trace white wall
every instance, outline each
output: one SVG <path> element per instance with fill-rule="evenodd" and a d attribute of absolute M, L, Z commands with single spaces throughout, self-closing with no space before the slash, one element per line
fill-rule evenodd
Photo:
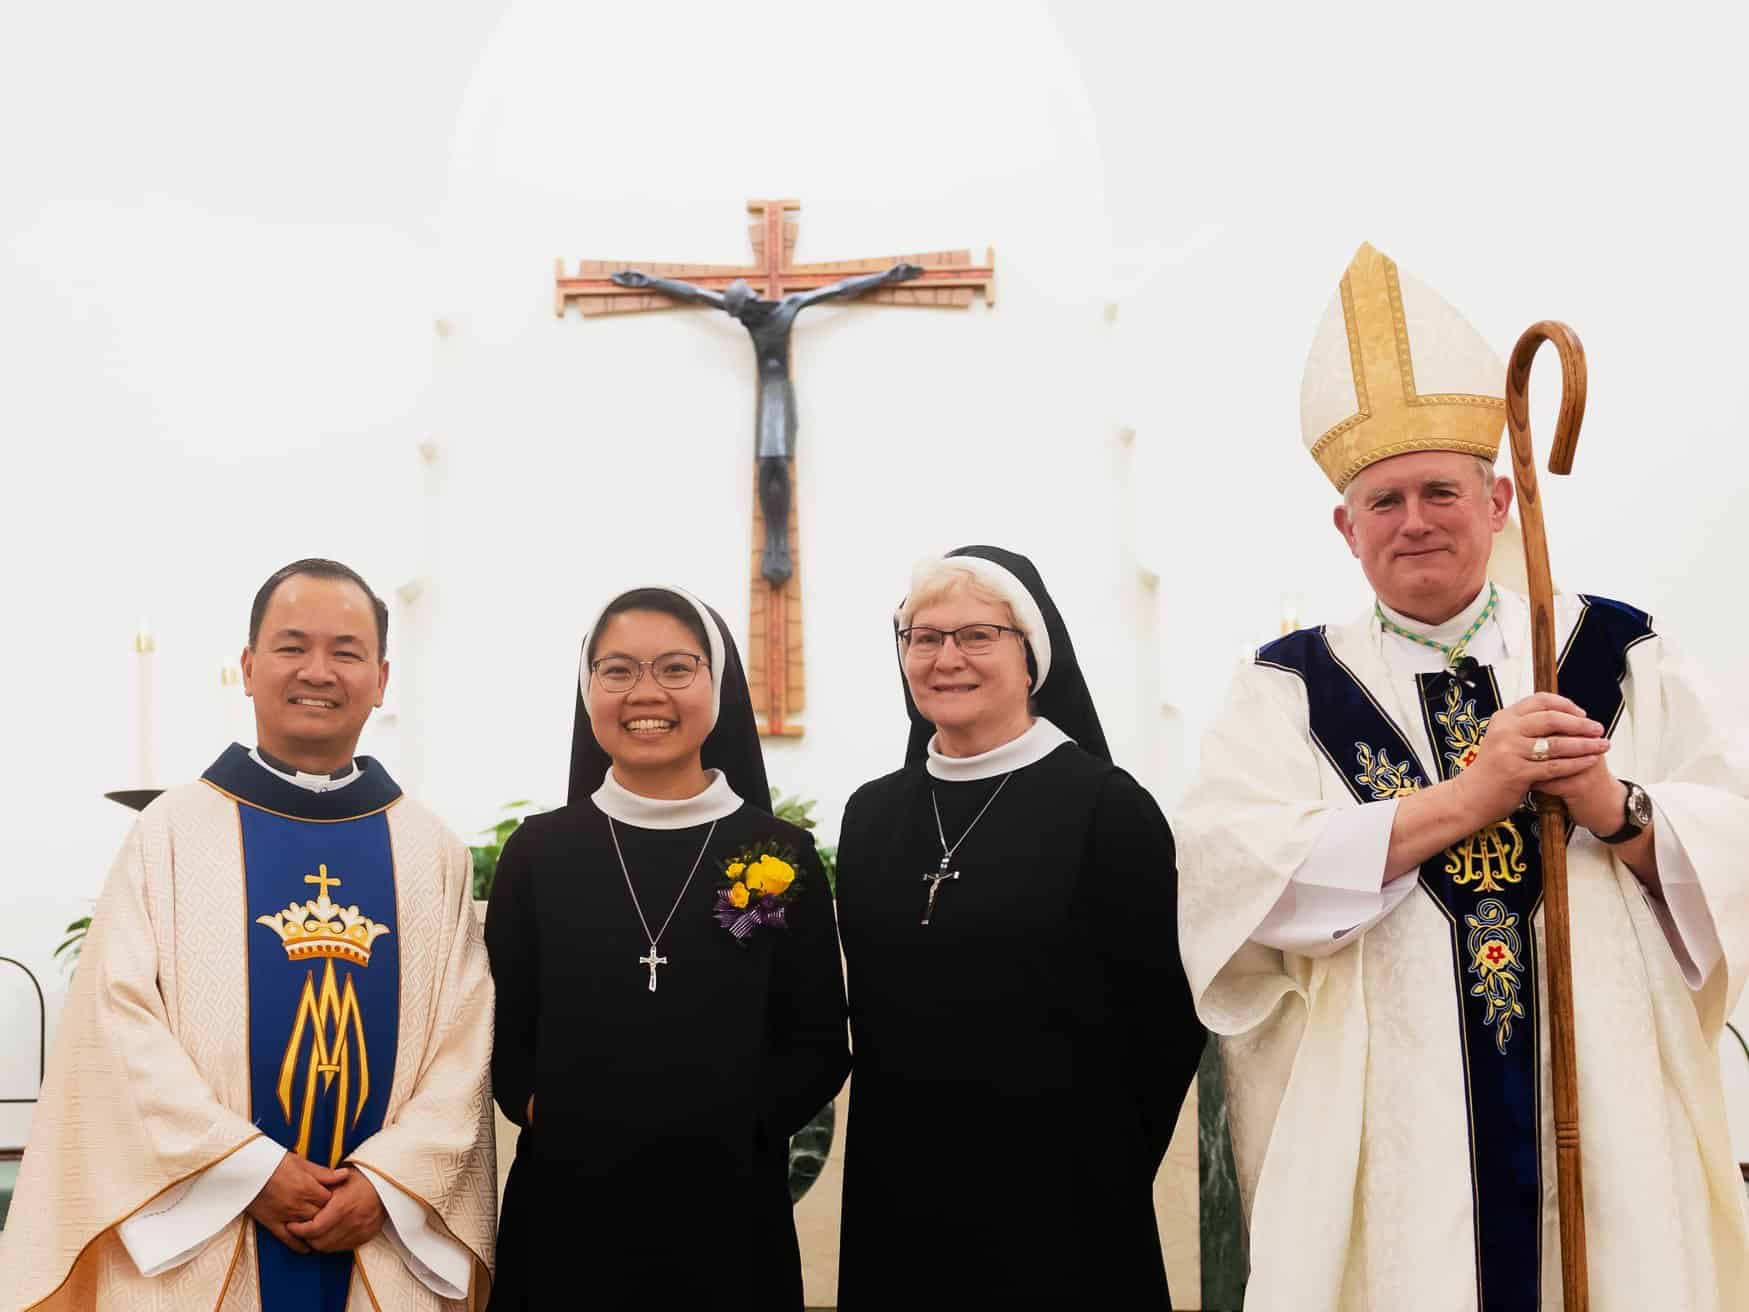
<path fill-rule="evenodd" d="M 0 657 L 11 701 L 0 810 L 9 847 L 0 948 L 45 972 L 56 929 L 88 906 L 129 819 L 100 793 L 133 783 L 131 633 L 142 615 L 158 631 L 158 770 L 165 781 L 196 774 L 225 737 L 218 667 L 236 658 L 251 590 L 278 563 L 311 551 L 347 558 L 385 591 L 423 579 L 419 600 L 395 608 L 390 712 L 366 741 L 464 833 L 513 796 L 562 801 L 576 646 L 590 607 L 627 581 L 687 582 L 744 625 L 751 397 L 745 336 L 707 313 L 556 321 L 549 306 L 552 258 L 747 260 L 742 203 L 755 194 L 802 197 L 801 259 L 993 244 L 1000 264 L 995 310 L 811 309 L 797 331 L 810 735 L 770 749 L 773 782 L 818 797 L 829 832 L 851 787 L 896 763 L 903 728 L 885 618 L 921 552 L 983 538 L 1029 549 L 1066 605 L 1119 756 L 1168 799 L 1182 786 L 1198 730 L 1241 648 L 1274 634 L 1284 593 L 1313 621 L 1364 605 L 1361 580 L 1327 525 L 1330 491 L 1298 448 L 1296 387 L 1311 329 L 1355 244 L 1369 238 L 1461 306 L 1503 352 L 1534 317 L 1567 317 L 1590 347 L 1593 396 L 1576 478 L 1547 492 L 1559 577 L 1648 605 L 1744 705 L 1730 657 L 1749 637 L 1731 582 L 1745 554 L 1746 408 L 1738 318 L 1749 274 L 1735 161 L 1744 105 L 1729 32 L 1711 7 L 1674 5 L 1620 24 L 1591 7 L 1225 9 L 1096 4 L 886 4 L 861 13 L 786 2 L 744 6 L 305 6 L 295 19 L 211 2 L 139 13 L 118 3 L 57 6 L 12 18 L 0 62 L 1 161 L 0 304 L 3 583 L 13 616 Z M 17 1033 L 24 1014 L 0 979 L 0 1032 Z M 1749 1086 L 1735 1094 L 1749 1158 Z"/>

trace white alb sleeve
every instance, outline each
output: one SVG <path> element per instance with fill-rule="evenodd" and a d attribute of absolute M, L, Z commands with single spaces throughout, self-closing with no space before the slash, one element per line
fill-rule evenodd
<path fill-rule="evenodd" d="M 424 1205 L 371 1169 L 355 1163 L 348 1163 L 348 1168 L 360 1171 L 375 1188 L 384 1208 L 386 1219 L 382 1234 L 415 1277 L 441 1299 L 458 1300 L 467 1298 L 473 1266 L 473 1255 L 467 1247 L 431 1224 Z"/>
<path fill-rule="evenodd" d="M 1690 990 L 1700 991 L 1723 955 L 1723 948 L 1696 871 L 1675 828 L 1653 799 L 1653 839 L 1658 872 L 1659 893 L 1645 889 L 1648 904 L 1658 920 Z"/>
<path fill-rule="evenodd" d="M 287 1152 L 275 1141 L 264 1136 L 248 1142 L 221 1161 L 159 1195 L 118 1226 L 119 1237 L 142 1276 L 154 1277 L 187 1263 L 215 1239 L 254 1201 Z"/>
<path fill-rule="evenodd" d="M 1393 799 L 1333 811 L 1312 850 L 1290 876 L 1290 881 L 1251 939 L 1282 951 L 1310 957 L 1331 955 L 1388 914 L 1415 888 L 1419 872 L 1413 871 L 1385 884 L 1384 875 L 1397 802 Z"/>

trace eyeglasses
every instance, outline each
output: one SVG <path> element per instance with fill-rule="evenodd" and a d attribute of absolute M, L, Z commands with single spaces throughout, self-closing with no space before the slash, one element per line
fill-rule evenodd
<path fill-rule="evenodd" d="M 662 654 L 648 661 L 638 661 L 626 656 L 607 656 L 594 661 L 590 666 L 594 679 L 603 690 L 612 693 L 630 692 L 641 679 L 645 670 L 649 671 L 654 682 L 660 687 L 671 690 L 682 690 L 692 685 L 701 666 L 708 667 L 709 661 L 704 657 L 690 653 L 677 651 Z"/>
<path fill-rule="evenodd" d="M 989 652 L 999 640 L 1003 633 L 1012 633 L 1024 640 L 1024 631 L 1015 627 L 997 624 L 979 623 L 948 630 L 925 626 L 912 626 L 899 631 L 899 640 L 907 657 L 932 658 L 940 655 L 950 637 L 964 654 L 977 655 Z"/>

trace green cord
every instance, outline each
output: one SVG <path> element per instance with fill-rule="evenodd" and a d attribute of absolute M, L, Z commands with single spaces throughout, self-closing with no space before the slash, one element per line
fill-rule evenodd
<path fill-rule="evenodd" d="M 1423 646 L 1440 652 L 1445 655 L 1448 668 L 1454 666 L 1465 654 L 1468 642 L 1472 640 L 1497 607 L 1498 591 L 1494 584 L 1490 582 L 1489 599 L 1475 620 L 1455 644 L 1446 645 L 1412 632 L 1394 622 L 1386 616 L 1380 604 L 1375 601 L 1375 614 L 1381 627 L 1399 636 Z"/>

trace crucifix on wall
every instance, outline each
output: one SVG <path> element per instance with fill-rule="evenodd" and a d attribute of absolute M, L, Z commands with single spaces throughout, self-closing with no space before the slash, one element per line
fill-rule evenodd
<path fill-rule="evenodd" d="M 791 331 L 800 311 L 820 301 L 862 299 L 887 303 L 966 308 L 978 293 L 993 304 L 994 256 L 975 266 L 966 250 L 794 265 L 798 200 L 748 201 L 755 263 L 748 266 L 583 260 L 575 276 L 568 276 L 560 260 L 555 280 L 555 312 L 561 317 L 574 300 L 585 317 L 699 305 L 720 309 L 741 323 L 752 339 L 758 368 L 748 676 L 762 734 L 795 737 L 802 730 L 795 718 L 805 707 L 796 500 L 794 490 L 797 419 L 790 357 Z"/>

